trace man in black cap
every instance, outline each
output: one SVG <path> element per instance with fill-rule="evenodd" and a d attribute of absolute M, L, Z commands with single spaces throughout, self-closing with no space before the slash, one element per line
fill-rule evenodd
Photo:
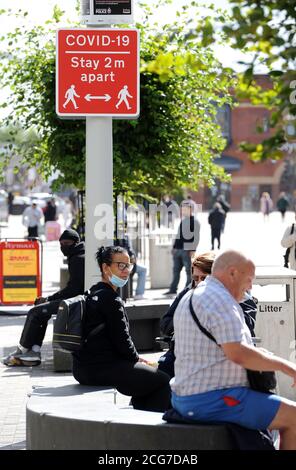
<path fill-rule="evenodd" d="M 62 253 L 67 257 L 68 261 L 69 280 L 65 288 L 48 297 L 37 297 L 35 301 L 35 305 L 28 313 L 18 346 L 16 350 L 3 359 L 3 363 L 8 366 L 27 366 L 40 365 L 41 361 L 41 347 L 46 331 L 48 321 L 52 315 L 57 313 L 58 306 L 61 300 L 73 297 L 84 293 L 84 275 L 85 253 L 84 243 L 80 241 L 79 235 L 75 230 L 67 229 L 62 234 L 59 240 Z"/>

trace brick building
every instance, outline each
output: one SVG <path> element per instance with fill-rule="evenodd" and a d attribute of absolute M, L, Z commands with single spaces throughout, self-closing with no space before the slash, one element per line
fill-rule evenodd
<path fill-rule="evenodd" d="M 259 209 L 259 201 L 261 194 L 265 191 L 269 192 L 274 202 L 276 202 L 280 191 L 284 189 L 281 180 L 286 167 L 286 159 L 278 161 L 268 160 L 264 162 L 252 162 L 247 154 L 241 151 L 238 144 L 243 141 L 258 143 L 270 136 L 271 132 L 268 127 L 268 121 L 269 111 L 261 105 L 254 105 L 247 101 L 240 101 L 237 107 L 231 108 L 227 105 L 218 111 L 218 120 L 222 130 L 223 135 L 227 140 L 227 145 L 220 158 L 216 160 L 217 164 L 221 165 L 225 168 L 226 172 L 232 174 L 232 181 L 228 184 L 217 182 L 216 186 L 212 188 L 203 188 L 196 192 L 192 191 L 192 195 L 195 200 L 202 204 L 205 210 L 210 209 L 218 193 L 223 193 L 231 205 L 232 210 L 237 211 L 250 211 Z M 265 87 L 269 86 L 268 75 L 258 75 L 256 78 L 257 83 Z M 263 129 L 263 133 L 259 134 L 256 130 L 258 126 Z"/>

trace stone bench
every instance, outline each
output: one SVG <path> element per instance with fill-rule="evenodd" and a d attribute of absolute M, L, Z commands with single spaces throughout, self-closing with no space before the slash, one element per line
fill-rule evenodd
<path fill-rule="evenodd" d="M 159 344 L 155 342 L 155 338 L 160 335 L 160 320 L 167 311 L 171 303 L 171 299 L 163 299 L 165 300 L 149 301 L 130 301 L 126 303 L 127 314 L 129 319 L 131 336 L 138 351 L 150 351 L 152 350 L 157 351 L 160 349 Z"/>
<path fill-rule="evenodd" d="M 155 342 L 155 337 L 160 336 L 160 320 L 169 307 L 171 301 L 167 299 L 152 302 L 146 301 L 129 301 L 126 305 L 127 312 L 130 324 L 130 332 L 135 345 L 138 351 L 159 351 L 160 347 L 158 343 Z M 69 371 L 72 367 L 72 357 L 70 353 L 54 348 L 53 351 L 53 362 L 55 371 Z"/>
<path fill-rule="evenodd" d="M 52 384 L 34 389 L 27 403 L 26 431 L 27 445 L 27 450 L 195 450 L 231 450 L 231 442 L 226 428 L 222 425 L 198 425 L 170 424 L 162 420 L 162 413 L 135 410 L 128 405 L 129 398 L 119 394 L 119 404 L 114 404 L 113 390 L 109 388 L 102 388 L 82 386 L 72 380 L 54 387 Z"/>

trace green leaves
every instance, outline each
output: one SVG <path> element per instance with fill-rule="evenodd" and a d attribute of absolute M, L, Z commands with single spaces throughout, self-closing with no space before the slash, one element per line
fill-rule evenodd
<path fill-rule="evenodd" d="M 251 0 L 231 0 L 232 10 L 232 19 L 223 29 L 230 39 L 232 46 L 237 49 L 247 46 L 249 51 L 253 52 L 253 58 L 246 66 L 243 79 L 239 82 L 238 95 L 250 99 L 253 104 L 260 104 L 277 111 L 272 113 L 270 123 L 273 128 L 274 136 L 262 142 L 262 146 L 255 149 L 244 144 L 244 149 L 250 152 L 254 160 L 269 158 L 275 159 L 282 155 L 281 147 L 289 137 L 285 134 L 284 120 L 286 114 L 296 115 L 295 105 L 291 102 L 288 84 L 296 79 L 295 62 L 296 53 L 295 36 L 296 11 L 295 6 L 285 0 L 262 0 L 258 2 Z M 263 64 L 269 69 L 270 89 L 259 88 L 254 82 L 254 77 L 257 65 Z"/>
<path fill-rule="evenodd" d="M 175 191 L 185 186 L 198 187 L 201 183 L 212 184 L 216 177 L 226 180 L 230 177 L 224 174 L 223 169 L 213 163 L 213 159 L 220 155 L 225 146 L 225 141 L 221 136 L 221 129 L 215 121 L 216 107 L 232 102 L 228 88 L 235 84 L 231 71 L 222 67 L 210 47 L 215 33 L 210 16 L 197 18 L 194 29 L 190 18 L 186 18 L 188 7 L 183 8 L 178 22 L 173 25 L 150 26 L 151 2 L 145 7 L 141 1 L 145 20 L 140 26 L 141 33 L 141 113 L 138 120 L 114 120 L 113 128 L 114 140 L 114 188 L 116 192 L 124 192 L 131 198 L 138 194 L 156 197 L 168 191 Z M 40 174 L 47 178 L 57 169 L 59 173 L 54 188 L 64 184 L 83 188 L 85 183 L 85 120 L 62 120 L 55 115 L 55 30 L 64 13 L 56 6 L 52 17 L 45 26 L 39 26 L 32 29 L 20 28 L 2 39 L 7 47 L 7 52 L 0 62 L 0 74 L 3 85 L 9 86 L 12 91 L 8 104 L 13 111 L 5 120 L 5 126 L 34 130 L 34 139 L 24 138 L 19 142 L 14 135 L 9 142 L 12 151 L 19 154 L 28 166 L 36 166 Z M 6 163 L 2 159 L 2 168 Z M 162 4 L 171 3 L 163 0 Z"/>

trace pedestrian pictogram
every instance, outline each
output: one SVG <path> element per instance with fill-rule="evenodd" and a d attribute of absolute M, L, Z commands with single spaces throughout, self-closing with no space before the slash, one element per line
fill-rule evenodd
<path fill-rule="evenodd" d="M 75 109 L 78 109 L 78 107 L 76 104 L 75 97 L 80 98 L 80 94 L 79 96 L 75 91 L 75 85 L 71 85 L 71 87 L 66 91 L 65 96 L 66 100 L 64 104 L 63 103 L 63 108 L 67 108 L 66 107 L 70 101 L 71 101 Z"/>
<path fill-rule="evenodd" d="M 128 110 L 132 108 L 131 107 L 129 104 L 129 100 L 128 102 L 127 98 L 133 98 L 133 96 L 129 94 L 127 85 L 125 85 L 120 91 L 118 95 L 119 100 L 117 104 L 116 105 L 117 110 L 123 101 L 124 102 Z"/>
<path fill-rule="evenodd" d="M 59 116 L 94 116 L 137 117 L 139 113 L 139 38 L 138 31 L 134 29 L 88 29 L 62 29 L 57 32 L 56 111 Z"/>

